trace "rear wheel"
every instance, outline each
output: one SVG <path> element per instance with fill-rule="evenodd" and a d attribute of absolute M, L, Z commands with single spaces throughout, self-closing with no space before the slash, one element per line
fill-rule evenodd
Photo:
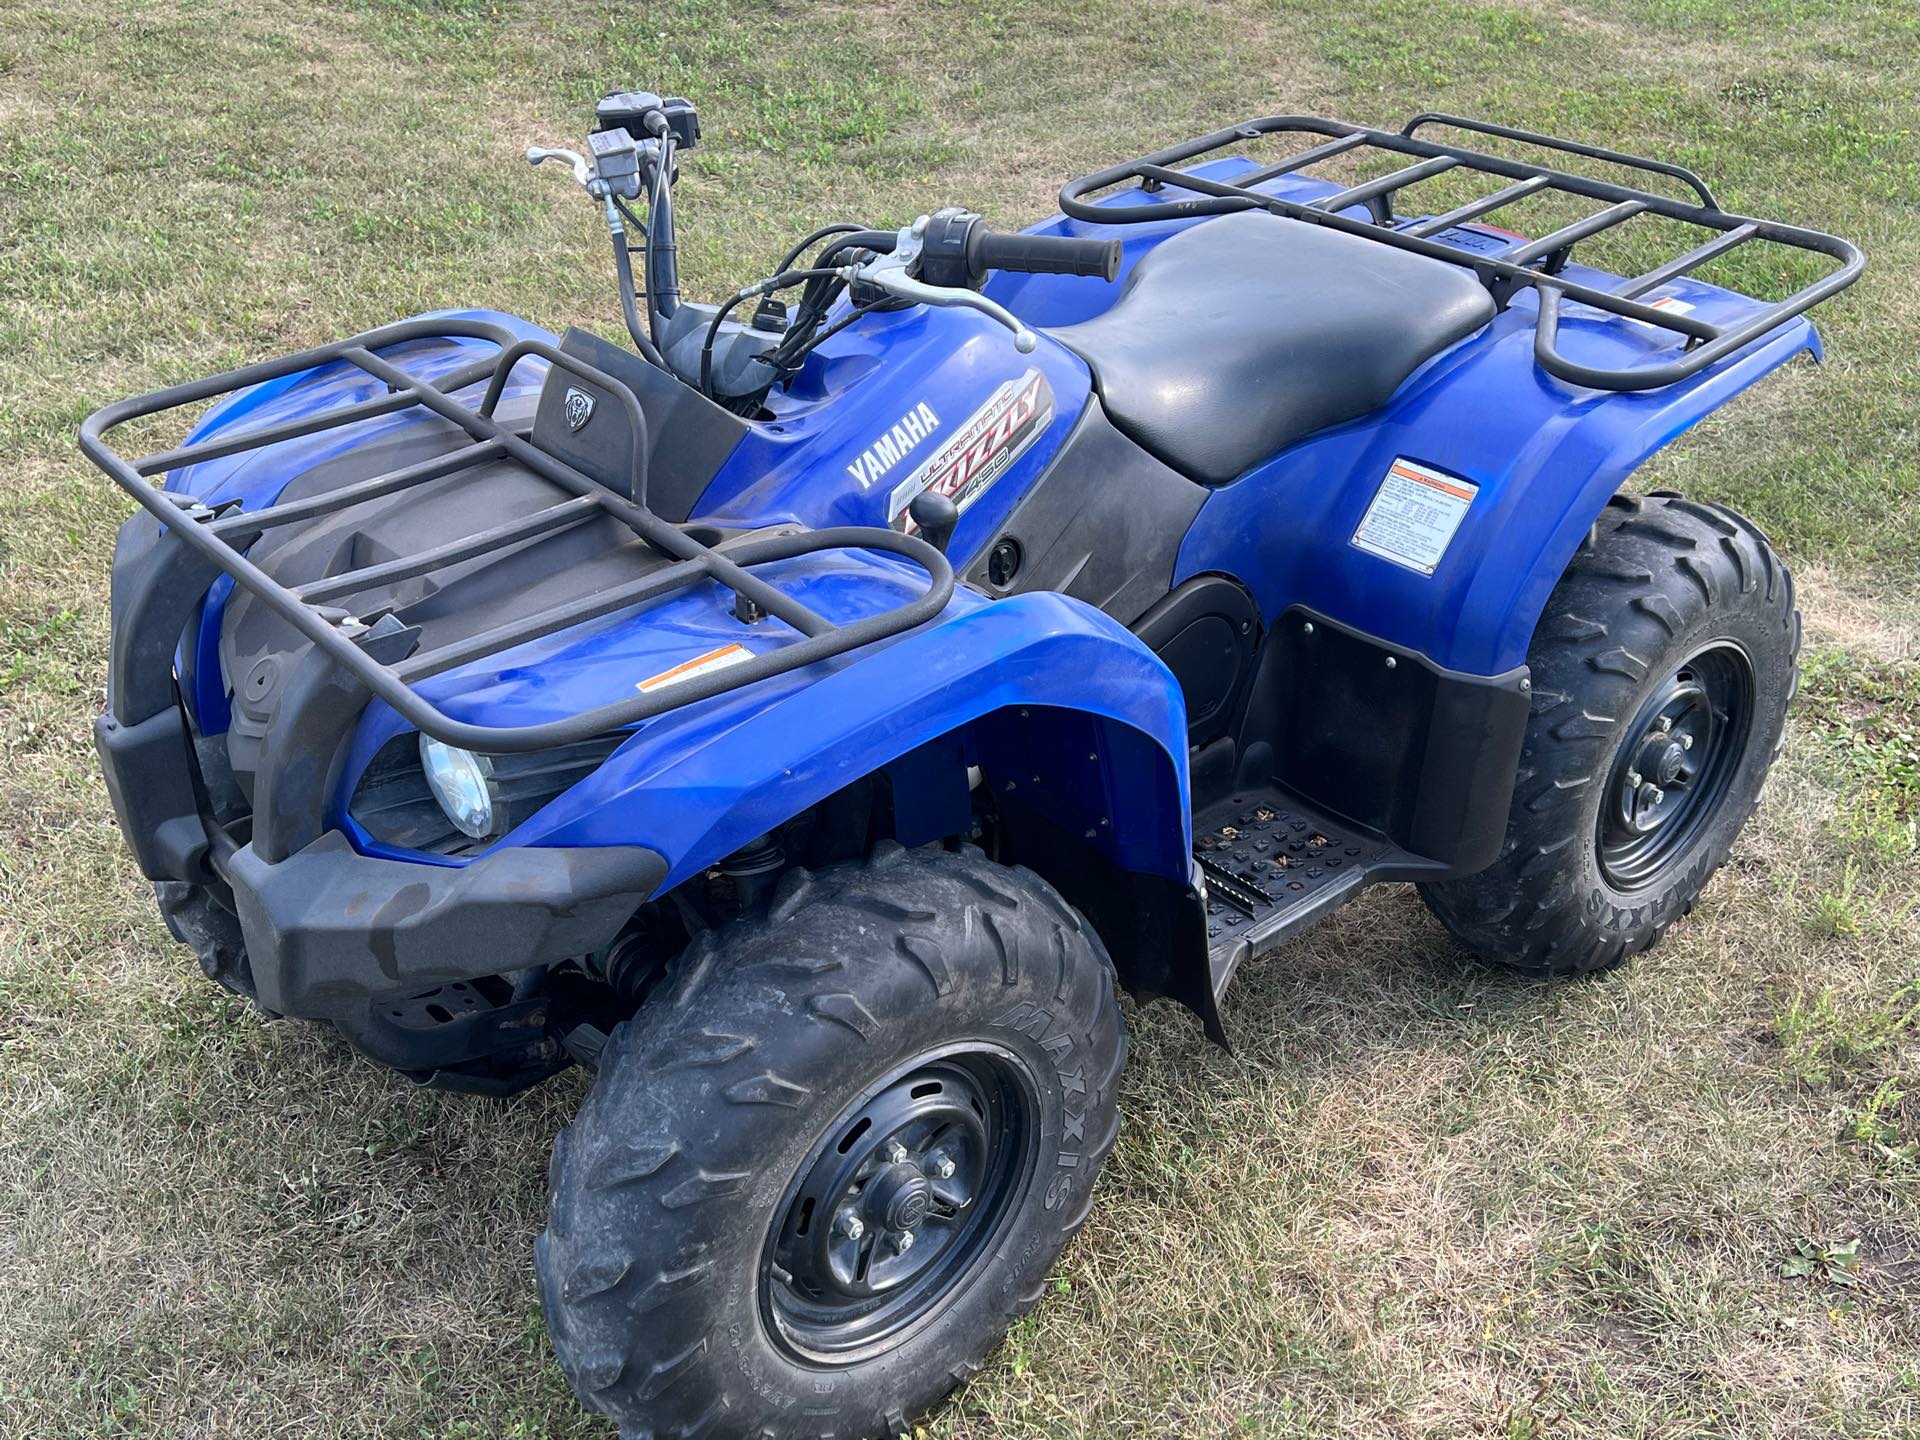
<path fill-rule="evenodd" d="M 535 1246 L 542 1300 L 562 1368 L 585 1403 L 618 1420 L 625 1435 L 852 1436 L 891 1434 L 973 1372 L 1009 1322 L 1037 1300 L 1054 1257 L 1089 1212 L 1093 1179 L 1116 1134 L 1115 1083 L 1126 1050 L 1109 961 L 1091 929 L 1036 875 L 993 865 L 977 852 L 906 851 L 888 844 L 869 863 L 785 876 L 768 910 L 703 935 L 634 1020 L 614 1032 L 578 1121 L 555 1142 L 548 1229 Z"/>
<path fill-rule="evenodd" d="M 1797 674 L 1800 628 L 1790 575 L 1756 527 L 1731 510 L 1663 494 L 1644 498 L 1616 496 L 1552 594 L 1529 651 L 1534 701 L 1503 850 L 1495 864 L 1471 878 L 1421 886 L 1424 900 L 1454 935 L 1483 958 L 1543 977 L 1574 975 L 1615 965 L 1656 942 L 1669 924 L 1690 910 L 1752 812 L 1779 745 Z"/>

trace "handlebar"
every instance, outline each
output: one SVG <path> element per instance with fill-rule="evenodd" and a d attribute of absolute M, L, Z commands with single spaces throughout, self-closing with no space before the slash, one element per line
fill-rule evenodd
<path fill-rule="evenodd" d="M 818 233 L 835 235 L 807 269 L 780 275 L 742 291 L 712 316 L 700 354 L 701 390 L 706 392 L 715 338 L 734 303 L 787 285 L 833 277 L 852 285 L 864 285 L 909 303 L 972 308 L 1012 331 L 1017 351 L 1032 353 L 1038 337 L 1015 315 L 979 291 L 990 271 L 1076 276 L 1112 282 L 1119 273 L 1123 248 L 1117 239 L 994 232 L 976 214 L 953 206 L 894 232 L 836 226 Z M 552 159 L 570 166 L 574 180 L 602 205 L 613 247 L 627 329 L 644 359 L 672 371 L 654 334 L 677 310 L 670 190 L 676 131 L 667 112 L 678 104 L 692 125 L 691 106 L 640 94 L 612 96 L 602 103 L 602 127 L 595 133 L 591 157 L 564 148 L 528 147 L 525 158 L 535 166 Z M 645 238 L 647 304 L 652 326 L 644 325 L 638 312 L 622 195 L 632 199 L 644 191 L 652 198 Z M 814 310 L 788 334 L 803 331 L 802 356 L 833 296 L 828 289 L 812 300 Z M 632 137 L 636 125 L 654 137 L 642 143 Z"/>
<path fill-rule="evenodd" d="M 1035 334 L 1017 317 L 996 302 L 970 288 L 939 285 L 912 276 L 908 270 L 918 256 L 917 237 L 903 231 L 903 241 L 891 254 L 881 254 L 859 264 L 846 266 L 839 272 L 849 283 L 865 285 L 911 303 L 943 307 L 972 308 L 1012 331 L 1016 349 L 1023 354 L 1031 353 L 1038 343 Z"/>
<path fill-rule="evenodd" d="M 1122 249 L 1116 240 L 995 233 L 986 227 L 977 215 L 954 207 L 922 218 L 891 236 L 862 232 L 840 236 L 822 258 L 851 247 L 870 257 L 838 270 L 849 283 L 867 286 L 911 303 L 975 309 L 1012 331 L 1018 352 L 1032 353 L 1038 338 L 1018 317 L 979 291 L 980 282 L 994 269 L 1032 273 L 1073 275 L 1112 281 L 1118 273 Z"/>
<path fill-rule="evenodd" d="M 1025 273 L 1075 275 L 1112 282 L 1118 274 L 1122 249 L 1119 240 L 993 232 L 976 224 L 968 243 L 968 262 L 974 271 L 1001 270 Z"/>
<path fill-rule="evenodd" d="M 924 218 L 908 236 L 920 242 L 920 274 L 931 283 L 952 286 L 978 285 L 992 270 L 1080 276 L 1112 282 L 1118 274 L 1122 250 L 1119 240 L 995 232 L 965 212 L 943 212 L 942 216 Z M 864 248 L 879 254 L 894 254 L 902 242 L 896 232 L 863 230 L 837 236 L 828 253 Z M 953 214 L 952 230 L 943 232 L 941 222 Z M 964 273 L 953 263 L 957 259 L 964 268 Z"/>

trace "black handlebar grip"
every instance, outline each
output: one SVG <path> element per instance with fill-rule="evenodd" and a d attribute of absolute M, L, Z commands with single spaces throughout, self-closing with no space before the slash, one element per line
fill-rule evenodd
<path fill-rule="evenodd" d="M 968 245 L 968 264 L 977 276 L 994 269 L 1028 273 L 1074 275 L 1113 281 L 1118 273 L 1121 256 L 1121 242 L 1111 239 L 995 233 L 976 223 Z"/>

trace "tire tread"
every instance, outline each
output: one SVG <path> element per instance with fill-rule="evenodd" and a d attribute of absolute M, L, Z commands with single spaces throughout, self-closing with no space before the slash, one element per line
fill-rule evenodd
<path fill-rule="evenodd" d="M 1455 936 L 1482 958 L 1546 979 L 1610 969 L 1658 942 L 1674 919 L 1688 912 L 1757 802 L 1760 780 L 1737 777 L 1724 839 L 1702 844 L 1664 903 L 1607 896 L 1578 883 L 1586 854 L 1577 846 L 1592 788 L 1607 775 L 1618 726 L 1638 711 L 1640 687 L 1698 627 L 1735 609 L 1787 641 L 1777 662 L 1788 672 L 1781 692 L 1789 698 L 1797 682 L 1800 624 L 1791 576 L 1752 521 L 1717 505 L 1660 492 L 1646 497 L 1616 496 L 1590 531 L 1546 605 L 1529 654 L 1535 695 L 1505 844 L 1495 864 L 1472 877 L 1420 885 L 1422 898 Z M 1754 723 L 1774 728 L 1760 751 L 1760 778 L 1782 744 L 1785 699 Z"/>
<path fill-rule="evenodd" d="M 948 1004 L 974 986 L 988 1012 L 1004 1010 L 1006 986 L 1054 1005 L 1089 1058 L 1073 1082 L 1087 1087 L 1082 1171 L 1091 1179 L 1118 1133 L 1114 1094 L 1126 1050 L 1111 963 L 1092 928 L 1037 874 L 997 866 L 977 850 L 911 850 L 883 841 L 865 862 L 781 877 L 766 912 L 702 933 L 671 966 L 653 1002 L 609 1037 L 595 1084 L 574 1123 L 557 1138 L 550 1174 L 550 1219 L 534 1247 L 543 1307 L 561 1367 L 585 1403 L 619 1421 L 625 1437 L 716 1433 L 847 1437 L 898 1426 L 978 1370 L 1000 1331 L 1044 1293 L 1044 1276 L 995 1302 L 995 1326 L 931 1369 L 878 1395 L 843 1377 L 834 1401 L 775 1412 L 725 1364 L 711 1322 L 723 1297 L 717 1248 L 703 1237 L 717 1211 L 756 1180 L 715 1117 L 723 1111 L 747 1124 L 793 1125 L 819 1093 L 797 1058 L 827 1038 L 841 1054 L 884 1041 L 898 1008 Z M 1084 1183 L 1047 1222 L 1061 1244 L 1085 1221 L 1095 1188 Z M 674 1119 L 694 1095 L 713 1096 L 719 1107 L 693 1128 Z"/>

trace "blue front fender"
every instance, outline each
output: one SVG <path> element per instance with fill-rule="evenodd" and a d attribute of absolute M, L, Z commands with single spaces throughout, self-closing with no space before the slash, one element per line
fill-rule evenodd
<path fill-rule="evenodd" d="M 673 712 L 643 725 L 599 770 L 499 841 L 500 847 L 644 845 L 665 857 L 670 868 L 662 890 L 681 883 L 801 811 L 932 741 L 955 736 L 954 765 L 979 765 L 990 783 L 1018 787 L 1014 799 L 1092 841 L 1120 869 L 1188 881 L 1190 838 L 1185 710 L 1178 683 L 1159 659 L 1128 631 L 1091 607 L 1055 593 L 1035 593 L 993 602 L 963 587 L 940 620 L 887 644 Z M 370 712 L 349 763 L 347 789 L 398 718 Z M 385 852 L 356 833 L 361 848 Z"/>
<path fill-rule="evenodd" d="M 1164 665 L 1131 634 L 1087 606 L 1054 594 L 1036 594 L 968 607 L 717 729 L 695 726 L 638 734 L 590 780 L 559 800 L 519 837 L 520 843 L 562 846 L 642 843 L 665 856 L 671 867 L 663 889 L 678 884 L 785 820 L 910 751 L 999 711 L 1048 707 L 1104 721 L 1103 761 L 1056 778 L 1050 798 L 1063 810 L 1112 817 L 1099 831 L 1103 847 L 1120 868 L 1187 879 L 1189 842 L 1184 705 L 1177 683 Z"/>

